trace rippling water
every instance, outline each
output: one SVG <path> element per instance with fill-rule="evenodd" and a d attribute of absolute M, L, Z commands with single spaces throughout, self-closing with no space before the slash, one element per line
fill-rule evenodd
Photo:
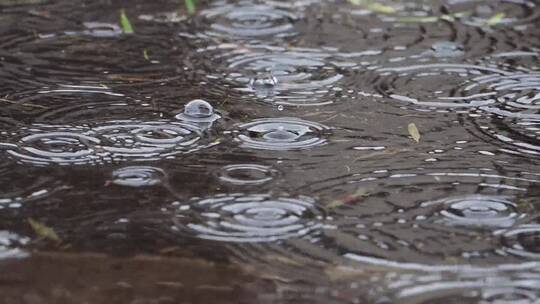
<path fill-rule="evenodd" d="M 104 253 L 116 256 L 150 255 L 156 258 L 198 258 L 210 263 L 229 264 L 265 282 L 265 286 L 200 285 L 200 290 L 218 292 L 255 288 L 258 296 L 249 303 L 538 303 L 540 299 L 540 69 L 540 2 L 531 0 L 385 0 L 381 1 L 245 0 L 197 1 L 195 14 L 190 14 L 179 1 L 165 0 L 154 2 L 0 0 L 0 260 L 7 263 L 43 251 L 53 255 L 62 251 Z M 125 35 L 119 15 L 123 8 L 135 31 Z M 408 132 L 411 122 L 420 130 L 417 143 Z M 44 228 L 51 227 L 62 242 L 53 241 Z M 174 290 L 182 284 L 168 281 L 158 283 Z M 210 272 L 202 275 L 203 281 L 216 275 Z M 29 219 L 44 226 L 31 227 Z"/>

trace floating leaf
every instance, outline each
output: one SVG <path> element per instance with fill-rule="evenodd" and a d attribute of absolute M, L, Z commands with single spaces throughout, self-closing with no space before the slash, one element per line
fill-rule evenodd
<path fill-rule="evenodd" d="M 352 204 L 357 202 L 363 197 L 369 194 L 371 190 L 372 189 L 364 188 L 358 188 L 354 193 L 343 198 L 334 200 L 327 204 L 326 206 L 327 208 L 332 209 L 339 207 L 346 204 Z"/>
<path fill-rule="evenodd" d="M 129 19 L 125 13 L 125 9 L 121 9 L 120 15 L 120 19 L 122 30 L 124 34 L 133 34 L 134 32 L 133 28 Z"/>
<path fill-rule="evenodd" d="M 487 25 L 492 26 L 493 26 L 499 23 L 505 18 L 506 14 L 504 13 L 497 13 L 487 20 Z"/>
<path fill-rule="evenodd" d="M 354 5 L 360 6 L 364 6 L 367 10 L 377 13 L 388 14 L 393 14 L 397 12 L 397 10 L 393 7 L 378 3 L 372 0 L 349 0 L 350 3 Z"/>
<path fill-rule="evenodd" d="M 464 16 L 470 15 L 470 12 L 458 12 L 458 13 L 442 15 L 440 16 L 432 16 L 418 17 L 414 16 L 404 17 L 399 17 L 396 19 L 398 22 L 411 23 L 432 23 L 437 22 L 441 20 L 451 21 L 452 22 L 459 18 L 466 17 Z"/>
<path fill-rule="evenodd" d="M 370 3 L 367 5 L 367 9 L 373 12 L 385 14 L 393 14 L 397 13 L 397 10 L 393 7 L 389 6 L 374 2 L 375 3 Z"/>
<path fill-rule="evenodd" d="M 440 19 L 440 17 L 436 16 L 429 16 L 425 17 L 399 17 L 396 19 L 398 22 L 409 23 L 431 23 L 438 22 Z"/>
<path fill-rule="evenodd" d="M 421 136 L 419 131 L 417 127 L 414 123 L 410 123 L 408 126 L 408 131 L 411 136 L 415 142 L 419 143 Z"/>
<path fill-rule="evenodd" d="M 189 15 L 194 15 L 196 12 L 196 7 L 194 1 L 195 0 L 185 0 L 185 3 L 187 11 Z"/>
<path fill-rule="evenodd" d="M 143 55 L 144 59 L 148 61 L 149 59 L 149 57 L 148 50 L 146 49 L 143 50 Z"/>
<path fill-rule="evenodd" d="M 34 231 L 39 237 L 49 239 L 57 242 L 61 242 L 61 240 L 54 230 L 51 228 L 41 223 L 36 221 L 31 218 L 28 218 L 28 222 Z"/>

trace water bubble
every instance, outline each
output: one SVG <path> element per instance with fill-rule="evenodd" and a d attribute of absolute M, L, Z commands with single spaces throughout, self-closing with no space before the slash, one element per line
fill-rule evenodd
<path fill-rule="evenodd" d="M 218 176 L 220 180 L 229 183 L 237 185 L 260 185 L 266 183 L 270 181 L 274 178 L 277 173 L 277 171 L 268 166 L 252 164 L 238 164 L 234 165 L 229 165 L 222 168 L 219 173 Z"/>
<path fill-rule="evenodd" d="M 324 125 L 295 118 L 269 118 L 265 119 L 258 119 L 250 123 L 240 125 L 240 130 L 236 140 L 241 141 L 242 147 L 255 149 L 274 150 L 289 150 L 306 149 L 325 144 L 327 141 L 326 137 L 330 134 L 330 129 Z"/>
<path fill-rule="evenodd" d="M 201 123 L 211 123 L 215 121 L 221 117 L 214 112 L 212 105 L 206 101 L 200 99 L 196 99 L 189 102 L 185 105 L 183 113 L 178 114 L 175 118 L 186 122 Z"/>
<path fill-rule="evenodd" d="M 164 171 L 158 168 L 153 167 L 149 166 L 130 166 L 115 170 L 112 174 L 112 183 L 118 185 L 122 186 L 135 187 L 139 187 L 154 186 L 159 184 L 165 179 L 166 175 Z"/>
<path fill-rule="evenodd" d="M 239 243 L 252 242 L 271 242 L 293 238 L 298 238 L 318 232 L 322 227 L 317 218 L 322 216 L 322 212 L 315 207 L 315 201 L 311 198 L 302 196 L 295 198 L 278 197 L 276 198 L 265 195 L 243 195 L 239 194 L 218 196 L 193 202 L 191 210 L 200 212 L 201 223 L 192 223 L 187 226 L 201 238 L 219 241 Z"/>
<path fill-rule="evenodd" d="M 526 258 L 536 259 L 540 258 L 540 225 L 534 224 L 527 224 L 516 227 L 516 228 L 498 232 L 499 235 L 501 235 L 502 241 L 506 246 L 504 251 L 513 255 Z"/>
<path fill-rule="evenodd" d="M 520 216 L 516 209 L 517 205 L 510 201 L 510 197 L 481 195 L 470 195 L 466 196 L 451 197 L 431 202 L 422 203 L 422 207 L 435 206 L 441 206 L 442 210 L 438 212 L 443 217 L 445 222 L 452 225 L 478 226 L 485 227 L 511 227 Z"/>
<path fill-rule="evenodd" d="M 294 34 L 293 27 L 293 21 L 298 18 L 296 15 L 283 9 L 278 9 L 268 5 L 260 4 L 255 4 L 249 1 L 241 1 L 237 4 L 224 4 L 202 11 L 201 15 L 207 18 L 211 24 L 211 31 L 206 32 L 207 35 L 231 38 L 250 38 L 267 36 L 282 37 L 286 37 Z"/>

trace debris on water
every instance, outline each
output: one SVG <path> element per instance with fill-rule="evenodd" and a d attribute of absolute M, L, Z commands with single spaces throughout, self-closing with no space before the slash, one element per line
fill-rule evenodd
<path fill-rule="evenodd" d="M 59 243 L 61 240 L 55 231 L 51 228 L 31 218 L 28 218 L 27 220 L 31 227 L 37 235 L 41 238 L 52 240 Z"/>
<path fill-rule="evenodd" d="M 144 59 L 148 61 L 150 60 L 149 58 L 149 54 L 147 49 L 144 49 L 143 51 L 143 55 Z"/>
<path fill-rule="evenodd" d="M 398 12 L 399 11 L 395 8 L 391 6 L 385 5 L 372 0 L 350 0 L 348 1 L 354 5 L 366 7 L 366 9 L 372 12 L 384 14 L 394 14 Z"/>
<path fill-rule="evenodd" d="M 126 14 L 124 9 L 121 9 L 120 14 L 120 21 L 122 29 L 122 30 L 124 33 L 125 34 L 133 34 L 134 32 L 133 27 L 127 15 Z"/>
<path fill-rule="evenodd" d="M 498 24 L 502 22 L 506 15 L 506 14 L 501 12 L 494 15 L 486 21 L 486 24 L 490 26 L 493 26 Z"/>
<path fill-rule="evenodd" d="M 408 126 L 408 131 L 412 138 L 415 142 L 419 143 L 421 136 L 419 131 L 417 127 L 414 123 L 410 123 Z"/>
<path fill-rule="evenodd" d="M 372 189 L 366 188 L 358 188 L 354 193 L 346 196 L 340 199 L 337 199 L 332 201 L 325 206 L 329 209 L 332 209 L 337 208 L 344 205 L 358 203 L 362 198 L 363 197 L 369 195 Z"/>

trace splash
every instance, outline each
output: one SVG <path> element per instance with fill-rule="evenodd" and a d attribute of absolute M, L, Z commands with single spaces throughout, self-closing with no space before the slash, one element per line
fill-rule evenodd
<path fill-rule="evenodd" d="M 316 146 L 323 145 L 327 142 L 326 138 L 330 132 L 329 128 L 323 125 L 316 123 L 302 120 L 295 118 L 269 118 L 265 119 L 259 119 L 247 124 L 240 125 L 236 140 L 240 142 L 242 147 L 247 148 L 279 151 L 280 150 L 291 150 L 308 149 Z"/>

